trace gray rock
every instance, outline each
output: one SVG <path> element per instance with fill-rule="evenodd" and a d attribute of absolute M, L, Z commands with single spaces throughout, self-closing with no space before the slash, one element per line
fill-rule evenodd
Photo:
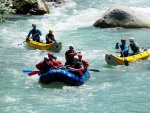
<path fill-rule="evenodd" d="M 110 9 L 109 8 L 106 12 L 101 18 L 102 19 L 97 20 L 94 24 L 93 26 L 98 27 L 104 28 L 117 27 L 132 28 L 149 28 L 150 26 L 150 21 L 147 21 L 145 18 L 146 15 L 143 14 L 135 11 L 127 7 L 118 5 L 116 5 L 112 6 Z"/>

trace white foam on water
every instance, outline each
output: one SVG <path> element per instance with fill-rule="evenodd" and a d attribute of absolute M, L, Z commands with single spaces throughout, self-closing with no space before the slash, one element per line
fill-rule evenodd
<path fill-rule="evenodd" d="M 18 100 L 16 98 L 8 97 L 6 97 L 6 102 L 16 102 Z"/>
<path fill-rule="evenodd" d="M 132 7 L 130 8 L 134 11 L 134 15 L 138 17 L 142 20 L 146 22 L 150 23 L 150 11 L 149 13 L 150 7 L 143 8 L 141 7 Z"/>
<path fill-rule="evenodd" d="M 84 10 L 83 11 L 79 10 L 75 10 L 73 11 L 73 15 L 71 16 L 67 16 L 69 17 L 65 19 L 67 20 L 59 21 L 59 22 L 55 24 L 54 28 L 61 31 L 68 30 L 75 30 L 79 28 L 84 27 L 92 26 L 94 24 L 95 20 L 95 18 L 97 18 L 100 16 L 96 14 L 101 14 L 101 11 L 93 8 L 90 9 Z M 89 19 L 89 15 L 90 13 L 91 17 Z"/>

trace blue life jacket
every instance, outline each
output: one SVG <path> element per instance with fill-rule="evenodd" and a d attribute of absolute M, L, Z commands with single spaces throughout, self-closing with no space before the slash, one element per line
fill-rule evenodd
<path fill-rule="evenodd" d="M 42 35 L 41 31 L 35 28 L 35 29 L 30 30 L 28 36 L 29 38 L 32 33 L 32 39 L 35 40 L 40 40 L 40 36 Z"/>

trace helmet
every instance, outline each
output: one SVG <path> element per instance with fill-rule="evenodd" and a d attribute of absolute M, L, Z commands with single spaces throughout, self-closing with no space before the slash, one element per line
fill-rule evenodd
<path fill-rule="evenodd" d="M 77 57 L 82 58 L 82 54 L 81 53 L 77 55 L 79 56 Z"/>
<path fill-rule="evenodd" d="M 44 61 L 47 61 L 48 59 L 48 57 L 46 55 L 44 58 Z"/>
<path fill-rule="evenodd" d="M 70 45 L 69 48 L 73 48 L 74 50 L 74 46 L 72 45 Z"/>
<path fill-rule="evenodd" d="M 54 31 L 51 29 L 48 31 L 52 33 Z"/>
<path fill-rule="evenodd" d="M 126 40 L 124 39 L 122 39 L 120 40 L 126 42 Z"/>
<path fill-rule="evenodd" d="M 49 52 L 48 55 L 49 57 L 53 57 L 53 53 L 51 52 Z"/>
<path fill-rule="evenodd" d="M 74 56 L 74 60 L 79 60 L 78 56 Z"/>
<path fill-rule="evenodd" d="M 32 27 L 36 27 L 36 24 L 32 24 Z"/>
<path fill-rule="evenodd" d="M 128 40 L 130 41 L 134 41 L 134 37 L 132 37 Z"/>
<path fill-rule="evenodd" d="M 57 58 L 58 57 L 53 55 L 52 58 L 56 60 Z"/>

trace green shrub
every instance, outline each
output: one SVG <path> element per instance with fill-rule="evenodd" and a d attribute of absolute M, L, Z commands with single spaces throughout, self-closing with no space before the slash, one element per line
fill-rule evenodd
<path fill-rule="evenodd" d="M 15 13 L 15 10 L 9 7 L 6 7 L 5 5 L 8 0 L 1 0 L 0 3 L 0 21 L 6 21 L 7 15 L 12 12 Z"/>

